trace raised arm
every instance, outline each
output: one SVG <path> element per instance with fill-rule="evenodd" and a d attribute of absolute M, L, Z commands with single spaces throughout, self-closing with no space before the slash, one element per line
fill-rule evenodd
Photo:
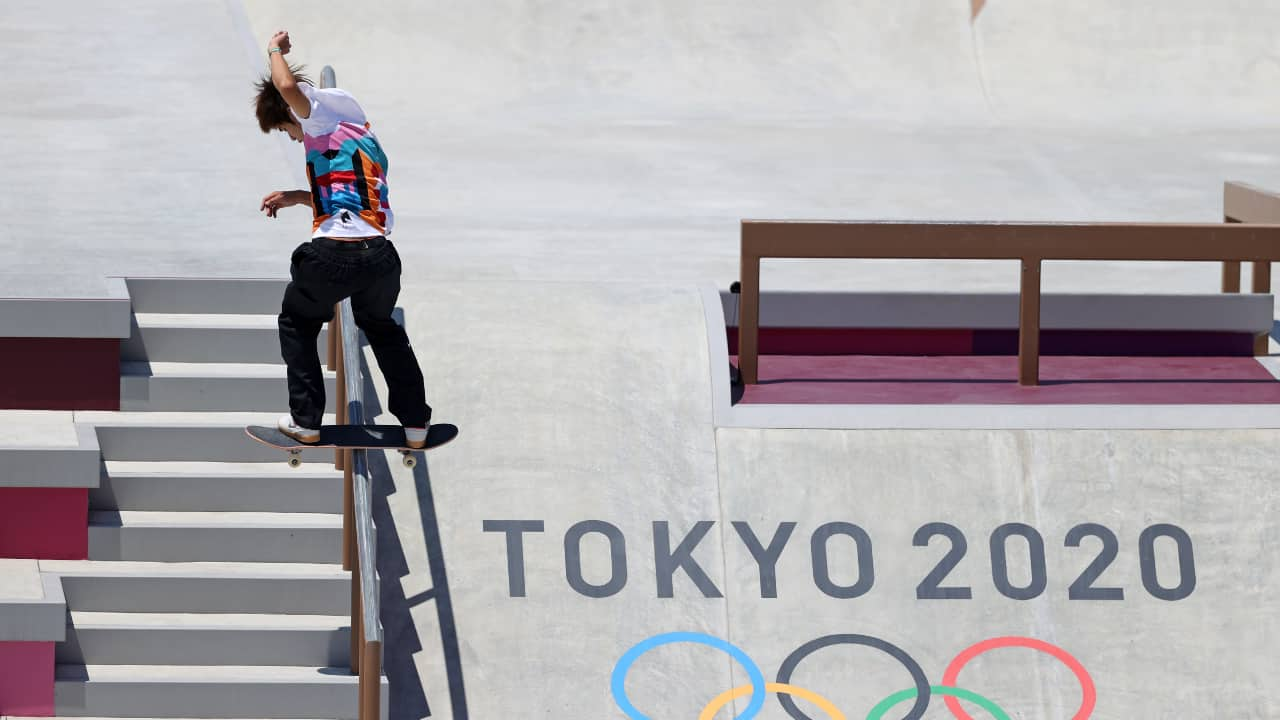
<path fill-rule="evenodd" d="M 298 87 L 297 83 L 284 57 L 290 51 L 291 47 L 288 32 L 282 30 L 273 35 L 268 46 L 268 53 L 272 82 L 290 108 L 298 118 L 308 118 L 310 114 L 310 102 Z"/>

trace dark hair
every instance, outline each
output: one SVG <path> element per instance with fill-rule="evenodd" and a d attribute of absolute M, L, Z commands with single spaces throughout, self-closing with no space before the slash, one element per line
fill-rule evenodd
<path fill-rule="evenodd" d="M 273 83 L 268 74 L 255 83 L 256 95 L 254 101 L 256 117 L 263 132 L 267 133 L 281 126 L 295 121 L 287 103 Z M 304 74 L 305 66 L 290 64 L 289 68 L 296 81 L 309 84 L 313 84 L 309 78 Z"/>

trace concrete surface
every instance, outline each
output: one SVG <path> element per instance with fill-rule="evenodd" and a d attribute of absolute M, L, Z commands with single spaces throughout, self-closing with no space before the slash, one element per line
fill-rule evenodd
<path fill-rule="evenodd" d="M 74 413 L 67 411 L 28 411 L 6 410 L 0 416 L 5 421 L 0 428 L 0 446 L 20 446 L 24 447 L 49 446 L 75 446 L 77 442 L 76 429 L 74 425 Z"/>
<path fill-rule="evenodd" d="M 41 585 L 37 562 L 33 560 L 11 559 L 0 560 L 0 577 L 3 577 L 3 584 L 0 588 L 0 596 L 5 600 L 29 600 L 43 598 L 43 591 Z"/>
<path fill-rule="evenodd" d="M 288 251 L 306 236 L 306 213 L 293 209 L 274 222 L 255 215 L 262 194 L 298 185 L 299 150 L 258 134 L 247 103 L 270 30 L 289 28 L 299 61 L 336 66 L 339 83 L 363 101 L 391 158 L 389 178 L 405 275 L 405 322 L 422 359 L 437 419 L 460 425 L 461 438 L 410 473 L 391 462 L 383 509 L 400 549 L 385 543 L 384 605 L 400 613 L 387 632 L 392 715 L 491 718 L 501 715 L 621 718 L 608 688 L 618 656 L 652 634 L 703 631 L 743 646 L 771 680 L 787 652 L 826 633 L 876 634 L 911 652 L 936 684 L 949 657 L 987 635 L 1030 634 L 1074 652 L 1098 683 L 1097 717 L 1274 716 L 1267 678 L 1277 670 L 1272 552 L 1274 431 L 789 431 L 716 428 L 698 285 L 724 286 L 737 277 L 737 223 L 742 217 L 1219 221 L 1223 180 L 1280 187 L 1280 138 L 1270 127 L 1280 70 L 1270 35 L 1280 9 L 1265 1 L 1133 3 L 990 0 L 974 24 L 968 2 L 681 3 L 597 0 L 587 3 L 386 2 L 336 31 L 351 7 L 331 0 L 132 0 L 110 4 L 17 0 L 0 9 L 0 90 L 16 101 L 0 119 L 25 183 L 58 191 L 0 193 L 10 273 L 283 277 Z M 1019 271 L 1009 263 L 772 263 L 765 271 L 766 288 L 1009 292 Z M 711 648 L 673 645 L 642 658 L 627 681 L 629 697 L 655 720 L 694 718 L 711 698 L 743 681 L 742 671 Z M 960 680 L 1023 718 L 1062 718 L 1080 701 L 1073 677 L 1027 650 L 1006 650 L 976 660 Z M 1044 272 L 1046 292 L 1215 292 L 1215 265 L 1051 263 Z M 829 648 L 797 669 L 795 683 L 830 696 L 850 718 L 911 681 L 870 649 Z M 820 591 L 812 573 L 812 533 L 834 520 L 861 524 L 873 541 L 877 583 L 862 599 L 837 600 Z M 987 541 L 995 526 L 1024 521 L 1044 535 L 1049 589 L 1035 600 L 1011 601 L 993 590 Z M 1185 601 L 1155 600 L 1139 579 L 1139 533 L 1161 522 L 1183 527 L 1193 539 L 1200 584 Z M 912 531 L 932 520 L 951 522 L 968 534 L 970 554 L 942 585 L 971 585 L 973 600 L 922 601 L 910 594 L 943 550 L 910 546 Z M 1121 542 L 1117 562 L 1098 584 L 1125 588 L 1124 602 L 1063 599 L 1095 548 L 1063 548 L 1065 531 L 1086 520 L 1109 527 Z M 758 569 L 733 521 L 748 522 L 763 547 L 780 522 L 798 523 L 778 563 L 777 598 L 762 598 Z M 675 568 L 667 599 L 660 543 L 674 550 L 695 527 L 706 531 L 689 556 L 706 578 Z M 525 520 L 523 597 L 515 597 L 506 533 L 486 529 Z M 856 583 L 849 537 L 828 540 L 830 587 Z M 107 579 L 87 578 L 77 589 L 100 587 L 114 601 L 136 601 Z M 1171 586 L 1178 576 L 1162 539 L 1157 579 Z M 594 598 L 618 580 L 623 536 L 628 580 L 614 596 Z M 789 717 L 771 697 L 760 718 Z M 948 716 L 937 698 L 925 718 Z"/>
<path fill-rule="evenodd" d="M 7 420 L 5 439 L 0 451 L 0 487 L 97 487 L 100 461 L 99 447 L 96 435 L 91 427 L 75 424 L 75 413 L 62 411 L 2 411 L 0 420 Z"/>
<path fill-rule="evenodd" d="M 1280 186 L 1280 146 L 1259 120 L 1280 104 L 1265 88 L 1276 64 L 1261 46 L 1276 9 L 1260 1 L 1205 6 L 1181 0 L 1141 34 L 1132 27 L 1143 15 L 1097 3 L 1065 5 L 1031 23 L 1017 3 L 993 3 L 971 28 L 966 2 L 821 3 L 801 13 L 769 0 L 746 7 L 604 0 L 587 6 L 504 3 L 457 9 L 443 3 L 389 3 L 337 43 L 322 18 L 342 16 L 341 6 L 294 1 L 246 4 L 254 48 L 279 26 L 291 26 L 300 62 L 335 65 L 340 82 L 364 102 L 388 151 L 399 246 L 421 283 L 444 278 L 601 281 L 727 282 L 735 277 L 736 222 L 743 217 L 1218 220 L 1222 180 L 1235 178 L 1267 187 Z M 283 276 L 288 252 L 305 235 L 305 212 L 295 209 L 274 221 L 256 216 L 262 194 L 295 184 L 300 153 L 258 133 L 248 106 L 251 75 L 264 69 L 261 50 L 249 59 L 234 0 L 133 1 L 114 6 L 64 0 L 66 21 L 49 23 L 46 3 L 8 2 L 0 19 L 7 94 L 24 100 L 0 120 L 4 132 L 35 135 L 14 149 L 31 182 L 61 189 L 11 208 L 11 273 L 44 270 L 149 275 Z M 1012 289 L 1017 273 L 975 264 L 888 263 L 850 267 L 800 265 L 766 273 L 781 288 L 933 289 L 937 280 L 966 289 Z M 1112 264 L 1086 269 L 1052 265 L 1045 289 L 1214 290 L 1215 274 L 1207 265 L 1176 268 Z M 1000 110 L 1025 87 L 1047 78 L 1078 84 L 1062 105 L 1005 117 Z M 77 48 L 72 107 L 54 100 L 45 83 L 68 45 Z M 981 80 L 998 53 L 1001 82 Z M 1067 36 L 1053 32 L 1065 23 L 1092 29 Z M 1180 98 L 1185 112 L 1173 113 L 1160 98 Z M 100 191 L 90 179 L 110 174 L 110 192 Z M 1014 39 L 1038 49 L 1015 58 Z M 147 28 L 148 43 L 136 43 L 131 28 Z"/>
<path fill-rule="evenodd" d="M 61 586 L 57 579 L 41 575 L 37 561 L 22 559 L 0 559 L 0 642 L 42 642 L 61 641 L 65 636 L 65 623 L 66 605 Z"/>
<path fill-rule="evenodd" d="M 935 682 L 950 659 L 965 647 L 991 636 L 1026 635 L 1057 644 L 1077 656 L 1098 686 L 1096 717 L 1173 718 L 1207 714 L 1256 718 L 1273 717 L 1279 709 L 1266 691 L 1278 629 L 1266 610 L 1278 584 L 1265 547 L 1275 530 L 1274 431 L 891 432 L 723 430 L 716 432 L 721 474 L 722 518 L 748 520 L 765 542 L 784 520 L 799 523 L 777 566 L 777 599 L 762 600 L 756 564 L 736 537 L 726 543 L 727 611 L 732 635 L 766 668 L 775 668 L 798 644 L 830 632 L 860 632 L 888 638 L 916 657 Z M 1071 718 L 1081 698 L 1077 683 L 1059 662 L 1024 650 L 1001 650 L 983 658 L 962 675 L 963 685 L 999 702 L 1013 717 Z M 825 649 L 827 663 L 804 664 L 798 685 L 822 689 L 851 717 L 910 681 L 897 665 L 860 648 Z M 875 586 L 859 599 L 837 600 L 817 589 L 807 542 L 817 527 L 832 520 L 859 524 L 873 541 Z M 1180 602 L 1155 599 L 1140 582 L 1139 536 L 1146 527 L 1165 522 L 1182 527 L 1193 539 L 1197 583 L 1194 593 Z M 1026 522 L 1044 537 L 1048 589 L 1035 600 L 1011 600 L 994 588 L 989 538 L 998 525 Z M 971 587 L 971 600 L 916 600 L 915 589 L 948 551 L 948 541 L 935 537 L 927 550 L 913 546 L 913 533 L 928 522 L 952 523 L 968 538 L 968 552 L 942 585 Z M 1063 547 L 1068 529 L 1085 522 L 1099 523 L 1118 537 L 1118 555 L 1096 585 L 1123 588 L 1124 600 L 1068 600 L 1068 587 L 1099 552 L 1100 541 L 1088 538 L 1079 548 Z M 851 541 L 831 540 L 832 574 L 843 585 L 857 578 Z M 1011 576 L 1019 586 L 1028 581 L 1026 542 L 1007 541 Z M 1163 540 L 1155 553 L 1160 581 L 1173 586 L 1179 576 Z M 927 717 L 947 717 L 939 701 Z"/>
<path fill-rule="evenodd" d="M 3 294 L 0 298 L 0 324 L 6 337 L 97 338 L 127 338 L 129 334 L 129 296 L 125 283 L 119 278 L 97 277 L 77 273 L 69 275 L 41 275 L 19 276 L 8 274 L 0 278 Z"/>

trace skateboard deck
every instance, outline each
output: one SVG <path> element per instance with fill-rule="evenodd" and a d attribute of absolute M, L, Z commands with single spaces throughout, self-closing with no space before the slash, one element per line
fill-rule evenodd
<path fill-rule="evenodd" d="M 451 424 L 443 423 L 430 425 L 425 447 L 416 449 L 407 447 L 403 427 L 396 425 L 325 425 L 320 428 L 320 439 L 314 443 L 302 443 L 286 435 L 275 427 L 261 426 L 248 426 L 245 433 L 258 442 L 289 452 L 289 465 L 297 468 L 301 463 L 301 450 L 310 448 L 389 449 L 401 451 L 406 467 L 413 467 L 415 463 L 411 452 L 434 449 L 450 442 L 458 435 L 459 429 Z"/>

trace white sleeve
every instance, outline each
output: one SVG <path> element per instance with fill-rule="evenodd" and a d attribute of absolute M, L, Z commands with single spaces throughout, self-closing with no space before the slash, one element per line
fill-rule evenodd
<path fill-rule="evenodd" d="M 304 132 L 312 137 L 331 134 L 340 122 L 350 122 L 362 125 L 366 122 L 365 113 L 353 97 L 345 91 L 338 89 L 318 89 L 306 83 L 299 83 L 298 87 L 310 102 L 310 116 L 299 120 Z"/>

